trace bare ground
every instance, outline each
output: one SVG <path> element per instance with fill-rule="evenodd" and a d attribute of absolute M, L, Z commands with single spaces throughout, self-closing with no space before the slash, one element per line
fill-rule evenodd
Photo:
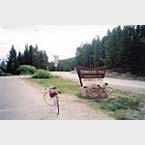
<path fill-rule="evenodd" d="M 112 119 L 112 118 L 108 116 L 104 113 L 98 109 L 99 110 L 95 110 L 93 109 L 85 103 L 86 102 L 78 98 L 76 98 L 76 96 L 69 95 L 67 94 L 62 94 L 64 95 L 60 95 L 60 114 L 57 119 L 61 119 L 62 121 L 62 119 L 69 120 L 67 119 L 71 120 L 69 119 L 78 120 L 108 120 Z"/>

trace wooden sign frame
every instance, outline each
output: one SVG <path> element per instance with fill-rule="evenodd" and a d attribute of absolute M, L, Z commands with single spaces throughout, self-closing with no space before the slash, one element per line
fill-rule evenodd
<path fill-rule="evenodd" d="M 83 86 L 82 78 L 83 79 L 87 78 L 85 79 L 91 79 L 104 78 L 105 77 L 106 69 L 105 67 L 90 68 L 81 66 L 77 66 L 76 68 L 78 75 L 81 87 L 82 86 Z"/>

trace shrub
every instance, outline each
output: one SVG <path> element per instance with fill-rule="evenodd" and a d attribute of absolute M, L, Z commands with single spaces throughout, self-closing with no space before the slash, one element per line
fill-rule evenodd
<path fill-rule="evenodd" d="M 29 75 L 34 74 L 36 72 L 36 68 L 32 66 L 28 65 L 22 65 L 17 69 L 18 73 L 18 74 Z"/>
<path fill-rule="evenodd" d="M 123 109 L 123 110 L 132 109 L 137 109 L 139 107 L 140 103 L 140 102 L 137 98 L 129 97 L 131 98 L 123 97 L 117 97 L 115 98 L 109 98 L 105 100 L 102 102 L 102 107 L 100 108 L 110 111 L 115 111 Z"/>
<path fill-rule="evenodd" d="M 3 72 L 0 68 L 0 76 L 2 76 Z"/>
<path fill-rule="evenodd" d="M 37 72 L 31 77 L 34 78 L 50 78 L 50 72 L 46 70 L 42 70 L 41 69 L 37 70 Z"/>
<path fill-rule="evenodd" d="M 0 76 L 7 76 L 8 74 L 3 72 L 0 68 Z"/>

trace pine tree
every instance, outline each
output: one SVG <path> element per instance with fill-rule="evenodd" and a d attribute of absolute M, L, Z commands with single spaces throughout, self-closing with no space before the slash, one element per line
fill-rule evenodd
<path fill-rule="evenodd" d="M 15 48 L 14 50 L 14 45 L 12 45 L 12 47 L 9 53 L 7 65 L 7 70 L 9 73 L 16 74 L 17 64 L 16 65 L 17 54 Z"/>
<path fill-rule="evenodd" d="M 0 65 L 0 69 L 5 72 L 7 71 L 7 66 L 5 60 L 3 59 Z"/>
<path fill-rule="evenodd" d="M 23 56 L 24 61 L 23 59 L 24 62 L 23 63 L 27 65 L 29 65 L 30 61 L 29 58 L 29 54 L 28 45 L 25 45 L 25 48 Z"/>
<path fill-rule="evenodd" d="M 42 69 L 48 69 L 48 58 L 46 52 L 47 51 L 42 51 L 42 50 L 38 52 L 37 57 L 37 68 Z"/>

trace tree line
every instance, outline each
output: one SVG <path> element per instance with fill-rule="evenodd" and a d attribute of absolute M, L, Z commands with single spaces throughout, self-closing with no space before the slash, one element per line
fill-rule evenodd
<path fill-rule="evenodd" d="M 107 34 L 103 37 L 101 39 L 98 35 L 98 37 L 93 39 L 91 43 L 87 43 L 83 44 L 76 48 L 76 57 L 62 60 L 60 60 L 57 70 L 64 71 L 68 71 L 73 70 L 76 66 L 97 67 L 104 66 L 110 69 L 112 69 L 116 71 L 125 72 L 131 72 L 132 74 L 141 75 L 145 75 L 145 25 L 126 25 L 124 26 L 119 26 L 115 27 L 112 31 L 108 30 Z M 17 69 L 19 66 L 24 64 L 34 66 L 39 69 L 44 69 L 55 70 L 54 63 L 52 62 L 48 63 L 48 57 L 45 51 L 39 50 L 37 45 L 34 46 L 30 45 L 31 46 L 25 45 L 25 49 L 24 52 L 19 52 L 17 53 L 14 47 L 14 45 L 12 45 L 12 47 L 9 53 L 7 63 L 6 61 L 6 64 L 4 60 L 1 62 L 1 68 L 6 71 L 15 74 L 17 73 Z"/>
<path fill-rule="evenodd" d="M 77 47 L 75 60 L 75 66 L 78 65 L 89 67 L 97 67 L 104 66 L 108 68 L 112 68 L 122 72 L 130 72 L 134 74 L 141 75 L 145 75 L 145 25 L 127 25 L 122 27 L 120 26 L 115 27 L 112 31 L 108 30 L 107 35 L 105 36 L 101 39 L 98 37 L 94 39 L 93 39 L 91 43 L 87 43 Z"/>
<path fill-rule="evenodd" d="M 18 72 L 17 70 L 20 65 L 30 65 L 36 67 L 38 69 L 48 69 L 48 57 L 46 53 L 47 52 L 43 50 L 39 50 L 37 45 L 33 46 L 33 45 L 28 46 L 28 43 L 27 45 L 26 43 L 24 52 L 20 52 L 20 51 L 17 53 L 14 47 L 14 46 L 13 44 L 11 48 L 6 62 L 3 60 L 1 63 L 1 69 L 5 72 L 13 74 L 17 74 Z"/>

